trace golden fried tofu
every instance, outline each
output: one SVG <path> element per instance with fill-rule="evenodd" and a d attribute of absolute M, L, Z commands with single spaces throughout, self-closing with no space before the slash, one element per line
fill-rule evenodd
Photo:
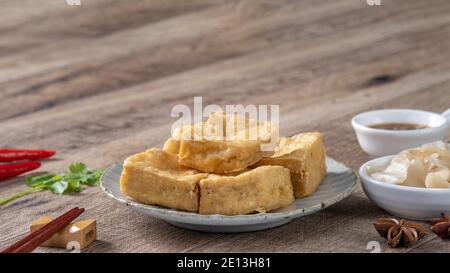
<path fill-rule="evenodd" d="M 202 126 L 202 130 L 196 130 L 193 138 L 182 136 L 180 141 L 179 150 L 179 162 L 183 165 L 206 172 L 221 174 L 236 172 L 244 169 L 260 160 L 266 153 L 261 150 L 261 145 L 266 142 L 270 141 L 272 126 L 270 123 L 263 122 L 234 115 L 227 115 L 222 112 L 218 112 L 211 115 L 209 119 Z M 177 146 L 173 142 L 170 146 Z M 190 132 L 190 130 L 184 130 L 184 132 Z M 197 132 L 201 131 L 201 136 Z"/>
<path fill-rule="evenodd" d="M 207 174 L 183 166 L 178 163 L 178 156 L 155 148 L 130 156 L 125 160 L 120 182 L 121 191 L 128 196 L 140 202 L 147 204 L 153 204 L 171 208 L 195 212 L 198 212 L 199 196 L 199 191 L 198 184 L 200 180 L 207 177 Z"/>
<path fill-rule="evenodd" d="M 256 212 L 266 212 L 283 207 L 287 206 L 294 201 L 294 196 L 291 182 L 289 169 L 279 166 L 263 166 L 234 175 L 210 175 L 206 178 L 200 181 L 200 196 L 199 214 L 216 214 L 229 215 L 246 214 Z"/>
<path fill-rule="evenodd" d="M 180 140 L 178 140 L 172 137 L 171 137 L 167 139 L 163 146 L 162 150 L 169 153 L 173 154 L 178 155 L 180 147 Z"/>
<path fill-rule="evenodd" d="M 173 154 L 179 154 L 180 146 L 180 142 L 182 138 L 188 139 L 192 139 L 196 138 L 200 139 L 203 134 L 203 130 L 205 126 L 205 122 L 201 122 L 201 123 L 194 125 L 184 125 L 176 128 L 173 133 L 171 137 L 167 139 L 163 146 L 162 150 Z"/>
<path fill-rule="evenodd" d="M 294 192 L 296 198 L 307 196 L 315 192 L 318 187 L 325 177 L 327 172 L 326 167 L 326 152 L 321 133 L 315 132 L 309 132 L 296 135 L 292 137 L 281 138 L 280 142 L 273 155 L 269 157 L 265 157 L 251 167 L 256 167 L 268 165 L 276 165 L 288 168 L 291 172 L 291 176 Z"/>
<path fill-rule="evenodd" d="M 240 171 L 257 162 L 265 155 L 260 149 L 260 142 L 254 141 L 208 141 L 204 140 L 196 141 L 181 140 L 180 145 L 179 160 L 180 164 L 196 169 L 200 170 L 204 172 L 222 174 Z"/>

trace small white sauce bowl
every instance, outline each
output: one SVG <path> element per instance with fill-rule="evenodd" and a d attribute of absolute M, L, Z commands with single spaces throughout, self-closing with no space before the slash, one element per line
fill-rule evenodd
<path fill-rule="evenodd" d="M 406 149 L 418 147 L 424 144 L 444 139 L 449 125 L 446 116 L 435 113 L 420 110 L 406 109 L 386 109 L 361 113 L 355 116 L 351 121 L 357 137 L 360 146 L 365 152 L 374 157 L 396 154 Z M 428 128 L 411 130 L 397 130 L 375 129 L 368 126 L 382 123 L 408 123 L 425 125 L 429 126 Z"/>
<path fill-rule="evenodd" d="M 393 156 L 387 156 L 372 160 L 361 166 L 359 172 L 363 189 L 368 198 L 378 206 L 395 216 L 407 219 L 418 220 L 428 220 L 439 217 L 442 212 L 450 212 L 450 189 L 424 188 L 413 187 L 391 184 L 375 180 L 367 172 L 367 166 L 379 166 L 388 163 Z"/>

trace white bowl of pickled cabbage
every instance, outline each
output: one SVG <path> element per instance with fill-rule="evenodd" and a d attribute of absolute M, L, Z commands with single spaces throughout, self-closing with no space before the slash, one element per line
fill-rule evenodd
<path fill-rule="evenodd" d="M 443 142 L 433 142 L 435 143 L 426 144 L 421 147 L 403 151 L 396 155 L 383 157 L 372 160 L 364 164 L 359 171 L 363 188 L 367 196 L 377 205 L 388 212 L 396 216 L 408 219 L 423 220 L 428 220 L 432 218 L 439 217 L 442 212 L 450 212 L 450 144 Z"/>

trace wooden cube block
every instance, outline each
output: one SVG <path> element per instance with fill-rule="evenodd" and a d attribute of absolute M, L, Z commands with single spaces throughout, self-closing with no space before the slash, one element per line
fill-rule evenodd
<path fill-rule="evenodd" d="M 48 240 L 41 245 L 42 246 L 49 247 L 66 248 L 70 242 L 77 242 L 82 250 L 85 248 L 91 243 L 96 240 L 97 235 L 96 220 L 89 219 L 75 222 L 70 224 L 54 235 Z M 53 220 L 51 216 L 45 215 L 32 222 L 30 226 L 30 232 L 33 232 Z"/>

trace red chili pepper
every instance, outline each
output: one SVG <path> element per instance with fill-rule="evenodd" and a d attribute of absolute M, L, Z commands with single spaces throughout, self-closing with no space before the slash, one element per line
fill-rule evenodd
<path fill-rule="evenodd" d="M 0 180 L 9 178 L 14 177 L 29 171 L 39 168 L 41 165 L 41 163 L 37 161 L 30 161 L 26 162 L 23 162 L 7 164 L 0 164 Z"/>
<path fill-rule="evenodd" d="M 7 162 L 21 160 L 36 160 L 48 158 L 54 155 L 56 151 L 52 150 L 28 150 L 8 149 L 0 149 L 0 162 Z"/>

